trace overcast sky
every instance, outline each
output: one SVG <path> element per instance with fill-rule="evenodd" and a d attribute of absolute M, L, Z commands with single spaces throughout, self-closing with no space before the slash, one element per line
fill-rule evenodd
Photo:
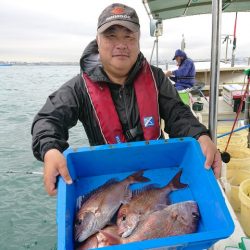
<path fill-rule="evenodd" d="M 141 50 L 149 59 L 154 40 L 149 34 L 149 20 L 141 0 L 126 0 L 122 1 L 102 0 L 24 0 L 0 0 L 0 60 L 11 61 L 78 61 L 84 48 L 91 40 L 95 38 L 97 21 L 99 15 L 106 6 L 114 2 L 121 2 L 135 8 L 140 19 L 141 27 Z M 198 59 L 210 58 L 211 28 L 211 15 L 201 15 L 199 16 L 177 18 L 163 21 L 164 35 L 159 38 L 159 58 L 171 60 L 176 49 L 180 48 L 181 38 L 184 33 L 186 41 L 186 51 L 191 58 Z M 250 13 L 238 13 L 237 40 L 237 46 L 236 57 L 250 57 L 250 38 L 249 33 Z M 232 34 L 233 30 L 235 13 L 229 13 L 222 16 L 222 34 Z M 222 58 L 225 53 L 225 45 L 222 45 Z M 229 55 L 231 56 L 231 44 Z"/>

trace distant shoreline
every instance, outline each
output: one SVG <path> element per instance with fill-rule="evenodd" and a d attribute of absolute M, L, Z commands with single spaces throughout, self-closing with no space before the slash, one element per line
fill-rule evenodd
<path fill-rule="evenodd" d="M 0 62 L 0 67 L 3 66 L 3 67 L 8 66 L 79 66 L 79 62 L 74 62 L 76 63 L 72 62 L 73 63 L 69 62 L 61 62 L 63 63 L 57 62 L 43 62 L 45 63 L 41 62 L 36 63 L 34 62 L 30 63 L 24 62 L 14 62 L 8 63 Z"/>
<path fill-rule="evenodd" d="M 78 62 L 32 62 L 12 61 L 0 61 L 0 67 L 3 66 L 80 66 L 80 63 Z M 245 58 L 236 58 L 235 61 L 236 64 L 244 64 L 248 65 L 250 60 L 248 57 L 243 57 Z M 175 61 L 170 60 L 159 60 L 158 63 L 158 65 L 175 65 Z M 199 63 L 210 62 L 210 59 L 195 59 L 193 60 L 195 63 Z M 151 64 L 153 65 L 157 64 L 155 60 L 152 60 Z M 222 59 L 221 58 L 221 63 L 225 63 L 226 62 Z M 230 64 L 230 60 L 229 61 L 228 59 L 227 64 Z"/>

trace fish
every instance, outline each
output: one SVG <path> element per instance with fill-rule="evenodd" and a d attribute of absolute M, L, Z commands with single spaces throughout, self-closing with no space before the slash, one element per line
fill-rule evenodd
<path fill-rule="evenodd" d="M 181 169 L 166 186 L 160 188 L 153 184 L 147 186 L 139 190 L 135 190 L 132 194 L 132 198 L 129 203 L 122 205 L 118 212 L 116 222 L 118 226 L 118 231 L 119 235 L 125 238 L 129 236 L 133 231 L 135 229 L 141 218 L 141 216 L 146 216 L 144 215 L 153 211 L 158 210 L 162 207 L 164 208 L 165 206 L 170 204 L 168 196 L 172 191 L 184 188 L 188 186 L 188 185 L 180 182 L 180 178 L 182 173 Z"/>
<path fill-rule="evenodd" d="M 106 226 L 122 204 L 126 204 L 132 198 L 132 193 L 129 187 L 131 184 L 139 182 L 147 182 L 151 180 L 143 175 L 144 171 L 142 170 L 129 176 L 123 180 L 119 181 L 115 179 L 111 179 L 103 185 L 94 190 L 85 197 L 82 202 L 82 205 L 76 215 L 75 220 L 74 234 L 74 238 L 76 242 L 82 242 L 95 233 Z"/>
<path fill-rule="evenodd" d="M 99 232 L 97 232 L 97 233 L 91 236 L 86 240 L 84 242 L 77 246 L 76 250 L 86 250 L 94 248 L 98 248 L 108 246 L 110 245 L 109 237 L 106 237 L 103 233 Z M 109 225 L 102 229 L 102 231 L 108 233 L 112 235 L 112 237 L 118 237 L 118 229 L 117 225 L 113 224 L 114 225 Z"/>
<path fill-rule="evenodd" d="M 186 201 L 167 206 L 161 210 L 155 211 L 142 218 L 135 229 L 131 235 L 125 238 L 115 235 L 113 235 L 107 232 L 99 231 L 104 234 L 109 245 L 113 245 L 122 244 L 151 239 L 188 234 L 193 233 L 197 231 L 200 218 L 200 215 L 197 203 L 194 201 Z"/>
<path fill-rule="evenodd" d="M 166 207 L 165 209 L 154 212 L 150 214 L 142 221 L 140 223 L 133 234 L 129 237 L 122 242 L 132 242 L 140 240 L 144 240 L 157 238 L 187 234 L 193 233 L 197 231 L 198 223 L 200 219 L 200 215 L 197 203 L 193 201 L 184 202 L 173 204 Z"/>

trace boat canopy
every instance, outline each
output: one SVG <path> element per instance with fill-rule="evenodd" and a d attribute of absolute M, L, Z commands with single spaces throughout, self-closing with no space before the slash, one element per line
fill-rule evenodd
<path fill-rule="evenodd" d="M 188 16 L 212 13 L 212 26 L 211 49 L 211 67 L 210 88 L 209 111 L 209 122 L 208 126 L 212 140 L 216 143 L 217 141 L 217 125 L 218 103 L 219 90 L 218 87 L 219 83 L 220 67 L 220 50 L 221 28 L 221 12 L 231 12 L 250 11 L 250 0 L 178 0 L 142 0 L 146 10 L 152 22 L 152 19 L 157 20 L 156 24 L 160 25 L 163 20 L 179 17 Z M 156 46 L 156 51 L 157 65 L 158 63 L 158 37 L 161 33 L 156 32 L 154 35 L 156 38 L 155 42 Z"/>
<path fill-rule="evenodd" d="M 143 0 L 144 4 L 147 4 L 150 15 L 151 14 L 153 19 L 158 19 L 163 20 L 168 19 L 185 16 L 189 16 L 203 14 L 207 14 L 212 12 L 212 0 L 208 1 L 209 0 Z M 222 12 L 244 12 L 250 10 L 250 0 L 222 0 Z"/>

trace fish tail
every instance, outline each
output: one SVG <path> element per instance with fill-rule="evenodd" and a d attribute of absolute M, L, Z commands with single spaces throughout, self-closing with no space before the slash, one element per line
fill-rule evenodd
<path fill-rule="evenodd" d="M 128 176 L 127 180 L 128 179 L 130 183 L 141 182 L 146 182 L 150 181 L 150 179 L 146 177 L 143 176 L 144 172 L 144 170 L 139 170 L 141 171 L 136 172 L 129 176 Z"/>
<path fill-rule="evenodd" d="M 176 190 L 188 187 L 188 184 L 182 183 L 180 180 L 180 178 L 182 174 L 182 168 L 173 178 L 170 183 L 166 186 L 165 187 L 164 189 L 168 189 L 170 188 L 172 190 Z"/>

